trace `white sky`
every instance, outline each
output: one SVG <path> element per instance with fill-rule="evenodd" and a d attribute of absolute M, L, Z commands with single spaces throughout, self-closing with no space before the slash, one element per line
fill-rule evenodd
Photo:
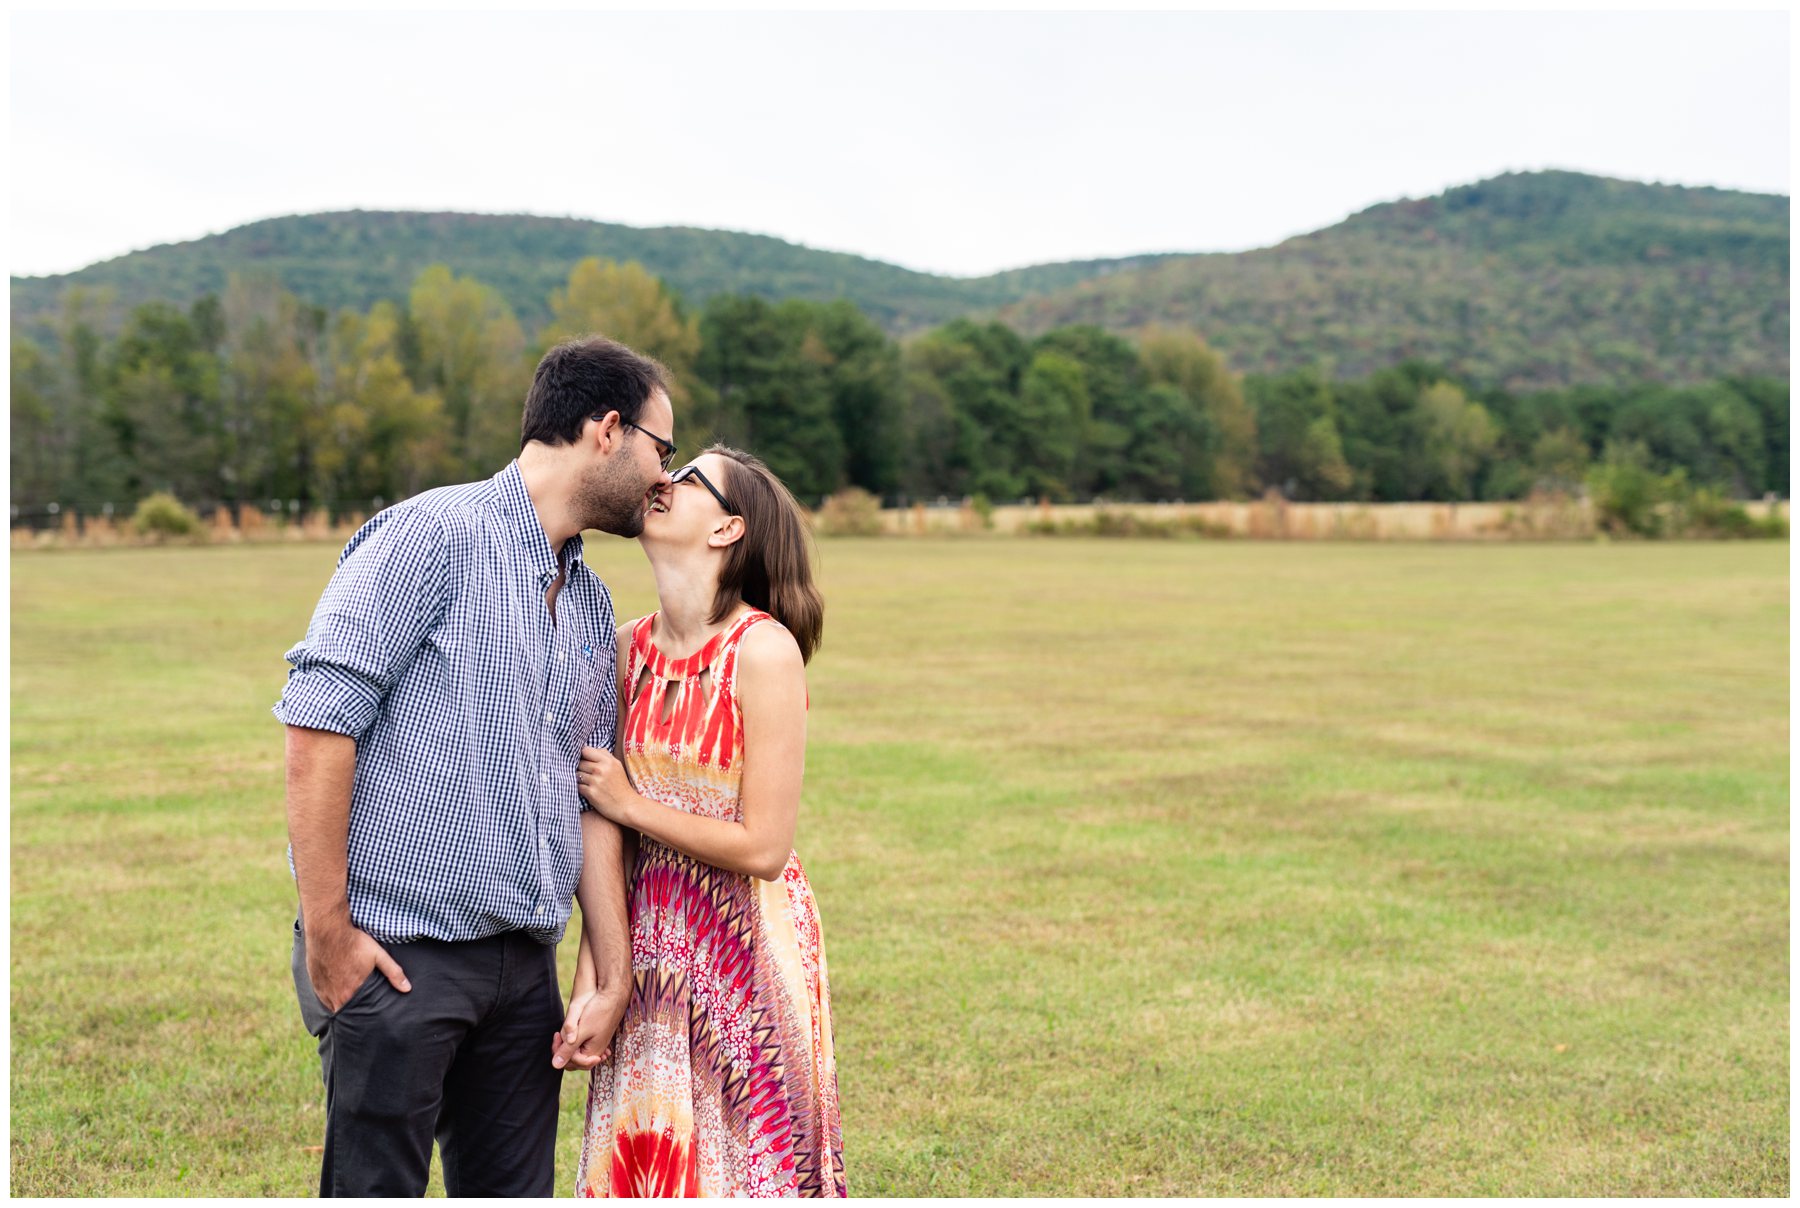
<path fill-rule="evenodd" d="M 1321 227 L 1375 202 L 1431 194 L 1508 170 L 1561 167 L 1627 178 L 1788 193 L 1790 17 L 1761 13 L 831 13 L 14 13 L 10 19 L 11 273 L 58 273 L 153 244 L 190 239 L 269 216 L 354 208 L 519 212 L 759 232 L 938 272 L 976 274 L 1033 263 L 1151 251 L 1243 250 Z"/>

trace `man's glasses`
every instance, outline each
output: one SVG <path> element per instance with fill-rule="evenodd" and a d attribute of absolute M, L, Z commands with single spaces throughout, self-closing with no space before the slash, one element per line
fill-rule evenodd
<path fill-rule="evenodd" d="M 698 480 L 715 498 L 728 515 L 738 515 L 737 511 L 703 473 L 696 463 L 691 463 L 671 473 L 671 484 L 678 484 L 690 478 Z"/>
<path fill-rule="evenodd" d="M 660 454 L 660 466 L 666 471 L 671 464 L 677 451 L 677 446 L 673 441 L 660 437 L 635 423 L 621 419 L 621 425 L 637 430 L 651 439 L 658 447 Z M 600 414 L 591 417 L 597 422 L 604 418 Z"/>

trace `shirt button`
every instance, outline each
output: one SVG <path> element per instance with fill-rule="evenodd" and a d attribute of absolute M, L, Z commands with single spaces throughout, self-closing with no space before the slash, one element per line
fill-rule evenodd
<path fill-rule="evenodd" d="M 541 781 L 544 783 L 549 783 L 550 779 L 550 775 L 546 772 L 541 774 Z"/>
<path fill-rule="evenodd" d="M 562 650 L 558 650 L 556 654 L 557 661 L 562 661 L 566 653 Z"/>
<path fill-rule="evenodd" d="M 543 906 L 539 906 L 536 912 L 538 916 L 542 916 L 545 912 L 545 908 Z"/>
<path fill-rule="evenodd" d="M 547 724 L 553 722 L 553 714 L 549 712 L 545 712 L 544 719 Z"/>

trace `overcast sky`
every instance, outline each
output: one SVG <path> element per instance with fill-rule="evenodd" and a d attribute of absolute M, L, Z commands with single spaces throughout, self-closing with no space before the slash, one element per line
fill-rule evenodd
<path fill-rule="evenodd" d="M 938 272 L 977 274 L 1032 263 L 1153 251 L 1247 250 L 1327 225 L 1376 202 L 1425 195 L 1509 170 L 1560 167 L 1631 179 L 1789 192 L 1789 17 L 1784 13 L 1039 14 L 189 13 L 15 14 L 11 17 L 11 273 L 60 273 L 146 246 L 201 236 L 269 216 L 357 208 L 516 212 L 751 231 Z"/>

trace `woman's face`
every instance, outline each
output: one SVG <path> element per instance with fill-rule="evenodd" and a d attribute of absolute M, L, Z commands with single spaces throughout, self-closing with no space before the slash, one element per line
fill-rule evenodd
<path fill-rule="evenodd" d="M 643 537 L 680 546 L 705 543 L 730 514 L 705 484 L 709 483 L 722 495 L 726 489 L 726 458 L 717 454 L 701 454 L 691 463 L 700 474 L 687 476 L 665 488 L 646 516 Z"/>

